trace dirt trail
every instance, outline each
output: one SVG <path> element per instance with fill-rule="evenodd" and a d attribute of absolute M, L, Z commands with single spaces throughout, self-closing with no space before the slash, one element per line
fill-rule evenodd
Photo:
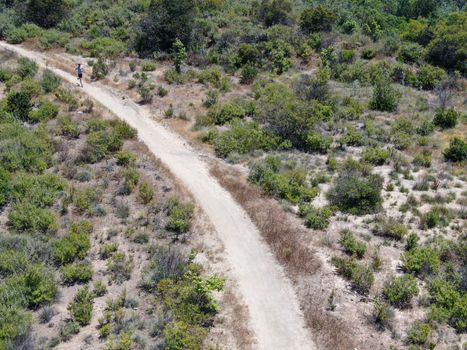
<path fill-rule="evenodd" d="M 183 139 L 152 120 L 149 111 L 134 103 L 121 97 L 110 89 L 97 83 L 89 84 L 85 83 L 83 91 L 137 130 L 139 137 L 147 146 L 184 184 L 192 193 L 196 200 L 212 222 L 225 247 L 226 257 L 238 282 L 239 290 L 249 310 L 251 325 L 256 336 L 257 348 L 271 350 L 295 350 L 316 349 L 305 326 L 305 322 L 299 307 L 299 302 L 290 282 L 267 245 L 262 239 L 259 232 L 246 213 L 227 191 L 225 191 L 209 173 L 209 166 L 196 151 L 186 144 Z M 36 61 L 40 66 L 47 66 L 47 57 L 43 54 L 0 42 L 0 47 Z M 48 65 L 48 68 L 67 81 L 76 84 L 76 78 L 63 70 Z"/>

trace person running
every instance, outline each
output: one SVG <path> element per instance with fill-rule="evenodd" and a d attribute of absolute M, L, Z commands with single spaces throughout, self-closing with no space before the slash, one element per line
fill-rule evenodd
<path fill-rule="evenodd" d="M 79 82 L 81 87 L 83 87 L 82 79 L 84 71 L 84 70 L 80 63 L 78 63 L 77 67 L 75 69 L 76 73 L 77 71 L 78 77 L 79 78 L 77 78 Z"/>

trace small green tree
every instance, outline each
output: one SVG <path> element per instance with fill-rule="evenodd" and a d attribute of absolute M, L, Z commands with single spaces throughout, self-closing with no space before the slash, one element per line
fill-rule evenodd
<path fill-rule="evenodd" d="M 395 111 L 397 108 L 401 94 L 396 88 L 392 87 L 390 83 L 382 79 L 378 79 L 375 84 L 374 89 L 372 100 L 370 102 L 370 108 L 375 110 L 391 112 Z"/>
<path fill-rule="evenodd" d="M 49 28 L 54 26 L 60 22 L 66 15 L 68 10 L 67 1 L 63 0 L 26 0 L 26 15 L 27 19 L 35 23 L 40 26 L 45 28 Z"/>
<path fill-rule="evenodd" d="M 186 61 L 187 57 L 187 53 L 184 44 L 177 38 L 173 44 L 173 59 L 176 71 L 179 73 L 181 72 L 181 68 L 182 64 Z"/>
<path fill-rule="evenodd" d="M 321 6 L 316 6 L 318 7 L 305 10 L 302 14 L 300 20 L 300 26 L 303 31 L 307 33 L 311 33 L 321 31 L 330 31 L 333 25 L 337 18 L 336 14 L 325 7 Z"/>
<path fill-rule="evenodd" d="M 292 4 L 290 0 L 262 0 L 261 3 L 257 3 L 257 15 L 260 20 L 267 26 L 272 26 L 278 24 L 288 24 L 290 21 L 290 14 L 292 11 Z"/>
<path fill-rule="evenodd" d="M 359 215 L 372 213 L 378 210 L 382 202 L 381 193 L 383 182 L 382 177 L 376 174 L 371 174 L 371 167 L 365 164 L 360 163 L 350 158 L 343 166 L 341 171 L 334 185 L 327 194 L 331 204 L 335 205 L 342 211 Z"/>
<path fill-rule="evenodd" d="M 402 308 L 407 307 L 410 303 L 413 297 L 417 296 L 419 291 L 416 280 L 412 275 L 406 274 L 400 277 L 395 277 L 386 282 L 383 290 L 383 294 L 387 301 L 392 305 L 396 307 Z"/>
<path fill-rule="evenodd" d="M 445 110 L 441 109 L 437 110 L 433 120 L 433 124 L 440 127 L 444 129 L 454 128 L 457 124 L 460 113 L 454 110 L 453 108 L 450 108 Z"/>
<path fill-rule="evenodd" d="M 76 294 L 72 303 L 69 304 L 67 308 L 71 315 L 74 321 L 78 323 L 81 327 L 89 324 L 92 318 L 93 304 L 94 295 L 87 285 L 79 289 Z"/>
<path fill-rule="evenodd" d="M 443 154 L 446 160 L 448 161 L 457 162 L 466 161 L 467 159 L 467 142 L 459 138 L 455 137 L 450 141 L 450 145 L 448 148 L 444 150 Z"/>
<path fill-rule="evenodd" d="M 32 105 L 30 97 L 27 93 L 23 92 L 13 92 L 8 95 L 7 100 L 7 111 L 11 113 L 16 117 L 24 121 L 28 119 L 29 114 L 32 109 Z"/>

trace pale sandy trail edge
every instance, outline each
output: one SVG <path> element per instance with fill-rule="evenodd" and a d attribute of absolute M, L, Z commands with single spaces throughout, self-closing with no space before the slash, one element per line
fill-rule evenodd
<path fill-rule="evenodd" d="M 180 137 L 153 120 L 145 109 L 128 100 L 124 100 L 102 84 L 84 84 L 83 91 L 137 130 L 140 140 L 144 142 L 152 153 L 157 157 L 181 180 L 210 219 L 225 247 L 226 257 L 239 286 L 239 290 L 249 310 L 251 326 L 255 334 L 258 349 L 276 350 L 287 350 L 316 349 L 306 327 L 297 297 L 281 266 L 277 262 L 268 246 L 262 239 L 259 232 L 247 214 L 228 192 L 222 188 L 209 173 L 209 165 L 203 161 L 198 153 L 183 141 Z M 0 47 L 33 60 L 43 67 L 47 66 L 47 58 L 40 53 L 0 42 Z M 58 68 L 48 66 L 55 74 L 72 83 L 78 82 L 74 76 Z"/>

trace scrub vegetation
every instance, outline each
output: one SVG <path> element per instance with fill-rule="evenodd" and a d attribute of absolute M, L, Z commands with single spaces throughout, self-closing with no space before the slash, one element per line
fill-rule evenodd
<path fill-rule="evenodd" d="M 224 279 L 206 274 L 201 266 L 195 262 L 187 237 L 193 232 L 194 205 L 174 190 L 172 181 L 165 171 L 148 157 L 136 140 L 136 131 L 124 122 L 114 119 L 91 106 L 92 102 L 81 97 L 79 92 L 66 86 L 50 71 L 40 71 L 33 61 L 2 55 L 0 118 L 0 349 L 50 349 L 61 343 L 70 348 L 79 347 L 78 339 L 85 333 L 88 345 L 94 348 L 121 349 L 146 349 L 150 344 L 167 349 L 200 349 L 214 321 L 220 305 L 211 292 L 223 290 Z M 72 101 L 76 108 L 70 109 L 66 101 Z M 95 304 L 108 305 L 96 311 Z"/>
<path fill-rule="evenodd" d="M 24 43 L 38 50 L 56 49 L 71 63 L 69 54 L 83 56 L 92 70 L 92 79 L 100 79 L 152 111 L 167 124 L 217 157 L 221 165 L 213 172 L 247 210 L 295 284 L 307 322 L 319 349 L 385 348 L 404 349 L 463 348 L 467 327 L 466 260 L 467 150 L 466 67 L 467 57 L 467 14 L 464 2 L 451 0 L 336 0 L 251 0 L 5 1 L 0 1 L 0 38 L 11 43 Z M 9 349 L 26 340 L 36 313 L 47 314 L 60 288 L 74 288 L 66 320 L 50 341 L 65 341 L 87 323 L 98 293 L 89 286 L 98 281 L 90 253 L 98 240 L 103 243 L 97 251 L 108 272 L 104 281 L 123 287 L 139 264 L 131 249 L 121 249 L 120 233 L 144 245 L 147 263 L 139 285 L 156 302 L 150 314 L 135 316 L 128 307 L 132 302 L 122 288 L 110 298 L 99 322 L 99 341 L 111 349 L 150 348 L 138 343 L 141 318 L 154 326 L 150 334 L 163 349 L 200 349 L 218 308 L 210 293 L 223 287 L 219 277 L 205 276 L 180 242 L 189 235 L 195 211 L 191 203 L 172 194 L 166 194 L 151 181 L 141 159 L 126 146 L 137 136 L 125 123 L 92 118 L 93 112 L 75 92 L 61 85 L 50 71 L 39 72 L 33 62 L 23 59 L 0 67 L 0 80 L 3 93 L 0 103 L 0 201 L 4 244 L 0 242 L 0 323 L 0 344 Z M 112 217 L 105 229 L 101 220 Z"/>

